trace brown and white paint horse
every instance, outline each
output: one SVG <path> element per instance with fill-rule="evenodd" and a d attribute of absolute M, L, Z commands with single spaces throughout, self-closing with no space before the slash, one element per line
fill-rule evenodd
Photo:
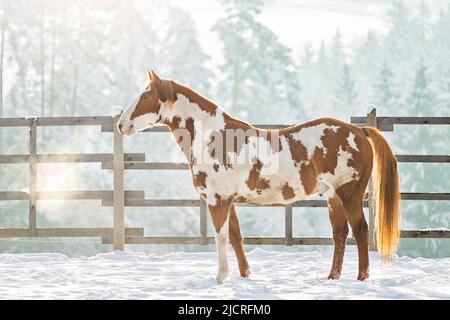
<path fill-rule="evenodd" d="M 368 240 L 368 228 L 363 211 L 363 200 L 366 188 L 372 173 L 378 220 L 377 225 L 377 237 L 378 249 L 386 259 L 395 252 L 399 237 L 399 188 L 396 159 L 389 145 L 376 129 L 369 127 L 360 128 L 332 118 L 324 118 L 278 130 L 263 130 L 229 116 L 215 104 L 187 87 L 170 80 L 163 80 L 152 70 L 148 87 L 122 115 L 118 124 L 121 134 L 129 136 L 156 125 L 165 125 L 170 128 L 190 164 L 194 186 L 207 203 L 215 229 L 215 238 L 219 257 L 218 282 L 222 284 L 229 272 L 227 248 L 230 241 L 235 252 L 242 277 L 249 277 L 250 271 L 243 247 L 240 228 L 234 203 L 289 204 L 313 195 L 318 194 L 327 198 L 335 245 L 333 261 L 329 279 L 340 278 L 349 223 L 357 243 L 359 259 L 358 280 L 366 280 L 369 275 Z"/>

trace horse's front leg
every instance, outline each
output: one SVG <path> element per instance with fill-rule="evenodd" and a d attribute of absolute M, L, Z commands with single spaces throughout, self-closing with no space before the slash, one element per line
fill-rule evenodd
<path fill-rule="evenodd" d="M 215 204 L 207 204 L 211 215 L 215 230 L 215 239 L 217 251 L 218 252 L 219 264 L 217 276 L 216 280 L 221 285 L 229 274 L 229 266 L 227 254 L 227 250 L 229 241 L 229 213 L 230 203 L 224 203 L 217 200 Z"/>
<path fill-rule="evenodd" d="M 241 277 L 248 278 L 250 275 L 250 270 L 243 246 L 243 241 L 241 233 L 238 219 L 234 205 L 231 205 L 230 208 L 229 227 L 229 231 L 230 241 L 235 253 L 239 268 Z"/>

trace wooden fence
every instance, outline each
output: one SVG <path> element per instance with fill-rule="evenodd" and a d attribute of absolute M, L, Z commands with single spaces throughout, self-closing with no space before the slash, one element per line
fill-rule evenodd
<path fill-rule="evenodd" d="M 0 192 L 0 201 L 25 200 L 29 201 L 29 228 L 17 229 L 0 229 L 0 238 L 45 237 L 100 237 L 103 244 L 113 244 L 115 250 L 123 250 L 125 244 L 198 244 L 205 245 L 214 243 L 214 238 L 207 235 L 207 204 L 201 199 L 146 199 L 143 191 L 135 190 L 124 190 L 124 170 L 189 170 L 188 164 L 163 162 L 151 163 L 145 161 L 145 154 L 124 154 L 123 138 L 116 129 L 117 117 L 63 117 L 46 118 L 0 118 L 0 127 L 29 127 L 29 153 L 22 155 L 0 155 L 0 164 L 29 164 L 29 192 Z M 198 207 L 200 216 L 200 234 L 196 237 L 145 237 L 143 228 L 127 228 L 124 223 L 125 207 Z M 37 190 L 37 167 L 39 163 L 101 163 L 103 170 L 114 170 L 114 190 L 88 191 L 59 191 L 43 192 Z M 105 207 L 112 207 L 114 213 L 113 226 L 109 228 L 58 228 L 46 229 L 37 227 L 37 204 L 39 200 L 62 200 L 100 200 Z M 39 154 L 37 148 L 37 128 L 49 126 L 100 126 L 103 133 L 113 133 L 114 137 L 113 153 L 109 154 Z M 293 237 L 293 207 L 327 207 L 326 200 L 304 200 L 284 207 L 285 215 L 285 237 L 246 237 L 243 243 L 255 245 L 333 245 L 333 238 L 315 237 Z M 450 117 L 401 117 L 377 117 L 375 109 L 365 117 L 352 117 L 352 124 L 376 126 L 383 131 L 392 131 L 395 124 L 420 125 L 450 125 Z M 450 238 L 450 231 L 442 230 L 402 230 L 401 238 Z M 450 163 L 450 155 L 397 155 L 398 162 L 431 162 Z M 402 193 L 402 200 L 450 200 L 450 193 Z M 375 210 L 370 203 L 371 189 L 363 206 L 369 207 L 369 245 L 371 250 L 376 250 L 374 227 Z M 168 132 L 165 127 L 157 127 L 144 132 Z M 284 126 L 277 125 L 271 126 L 266 125 L 261 127 L 279 128 Z M 354 239 L 348 238 L 348 244 L 354 244 Z M 242 204 L 241 206 L 260 206 L 258 205 Z"/>

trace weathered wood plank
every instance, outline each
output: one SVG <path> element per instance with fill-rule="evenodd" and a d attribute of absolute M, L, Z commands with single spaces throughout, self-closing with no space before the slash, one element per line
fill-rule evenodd
<path fill-rule="evenodd" d="M 22 164 L 29 163 L 29 155 L 0 155 L 0 164 Z"/>
<path fill-rule="evenodd" d="M 404 200 L 450 200 L 450 193 L 438 193 L 428 192 L 425 192 L 421 193 L 401 193 L 401 199 Z"/>
<path fill-rule="evenodd" d="M 394 125 L 450 125 L 450 117 L 377 117 L 377 128 L 382 131 L 393 131 Z M 368 125 L 368 121 L 367 117 L 351 117 L 351 123 L 357 125 L 361 126 Z"/>
<path fill-rule="evenodd" d="M 125 199 L 125 206 L 132 207 L 200 207 L 200 200 L 194 199 Z"/>
<path fill-rule="evenodd" d="M 170 163 L 156 162 L 148 163 L 142 162 L 144 163 L 134 162 L 130 162 L 125 164 L 125 169 L 128 170 L 188 170 L 190 169 L 189 164 L 185 163 Z"/>
<path fill-rule="evenodd" d="M 200 244 L 200 237 L 127 237 L 125 240 L 127 244 Z M 243 241 L 245 245 L 285 245 L 285 238 L 279 237 L 245 237 Z M 292 245 L 333 245 L 333 238 L 308 237 L 310 238 L 292 238 Z M 207 237 L 207 244 L 214 244 L 215 241 L 214 237 Z M 354 239 L 348 237 L 347 244 L 354 245 L 355 243 Z"/>
<path fill-rule="evenodd" d="M 291 206 L 286 206 L 285 209 L 285 245 L 290 246 L 292 245 L 293 227 L 293 211 Z"/>
<path fill-rule="evenodd" d="M 28 127 L 30 124 L 30 119 L 28 118 L 0 118 L 0 127 Z"/>
<path fill-rule="evenodd" d="M 108 162 L 112 162 L 113 158 L 113 154 L 39 154 L 38 157 L 38 162 L 41 163 L 89 163 Z M 145 161 L 145 153 L 132 153 L 130 154 L 124 154 L 124 161 Z"/>
<path fill-rule="evenodd" d="M 112 168 L 112 164 L 113 154 L 104 154 L 100 153 L 98 154 L 37 154 L 37 163 L 98 163 L 110 163 Z M 29 163 L 29 155 L 0 155 L 0 164 L 14 164 Z M 132 161 L 137 163 L 138 165 L 140 161 L 145 161 L 145 153 L 129 153 L 124 155 L 124 160 L 128 162 Z"/>
<path fill-rule="evenodd" d="M 417 163 L 415 162 L 422 163 L 450 163 L 450 156 L 448 155 L 396 155 L 397 160 L 398 162 Z"/>
<path fill-rule="evenodd" d="M 87 116 L 83 117 L 43 117 L 37 118 L 37 125 L 40 126 L 96 126 L 107 125 L 113 122 L 112 117 L 104 116 Z"/>
<path fill-rule="evenodd" d="M 205 200 L 204 199 L 200 199 L 200 244 L 205 245 L 207 244 L 207 219 L 208 213 L 207 204 Z"/>
<path fill-rule="evenodd" d="M 19 192 L 11 191 L 8 191 L 4 192 L 0 192 L 0 201 L 14 201 L 19 200 L 17 201 L 24 200 L 29 200 L 29 193 L 27 192 Z"/>
<path fill-rule="evenodd" d="M 114 250 L 124 250 L 125 240 L 125 223 L 124 204 L 125 200 L 124 187 L 124 148 L 123 137 L 117 128 L 117 124 L 121 116 L 116 116 L 114 119 L 114 151 L 113 164 L 114 186 L 113 198 L 114 216 L 114 232 L 113 241 Z"/>
<path fill-rule="evenodd" d="M 40 200 L 113 200 L 113 191 L 105 191 L 41 191 L 37 192 L 37 199 Z M 132 199 L 143 199 L 145 196 L 145 192 L 141 190 L 125 190 L 125 198 Z"/>
<path fill-rule="evenodd" d="M 135 199 L 129 199 L 129 198 L 125 200 L 125 206 L 128 207 L 200 207 L 200 200 L 192 199 L 141 199 L 143 198 Z M 303 201 L 299 201 L 289 205 L 295 207 L 306 207 L 327 208 L 327 200 L 305 200 Z M 265 205 L 256 204 L 240 203 L 234 204 L 239 207 L 278 207 L 282 208 L 286 206 L 281 204 Z M 106 207 L 112 207 L 112 202 L 105 198 L 102 205 Z M 363 206 L 367 207 L 368 205 L 367 201 L 365 201 Z"/>
<path fill-rule="evenodd" d="M 0 229 L 0 237 L 4 238 L 23 237 L 90 237 L 108 237 L 112 238 L 113 230 L 112 228 L 37 228 L 35 235 L 30 234 L 29 229 L 12 228 L 12 229 Z M 137 237 L 144 235 L 144 228 L 126 228 L 126 235 L 132 237 L 136 236 Z"/>
<path fill-rule="evenodd" d="M 31 233 L 35 233 L 37 226 L 37 175 L 37 122 L 36 118 L 30 118 L 29 141 L 29 228 Z"/>
<path fill-rule="evenodd" d="M 374 190 L 372 184 L 372 179 L 371 177 L 368 186 L 368 193 L 369 215 L 368 223 L 369 251 L 377 251 L 377 246 L 375 230 L 375 226 L 376 206 Z M 367 122 L 368 126 L 373 127 L 377 127 L 377 120 L 376 109 L 372 109 L 370 113 L 367 114 Z"/>
<path fill-rule="evenodd" d="M 401 233 L 401 238 L 450 238 L 450 230 L 402 230 Z"/>

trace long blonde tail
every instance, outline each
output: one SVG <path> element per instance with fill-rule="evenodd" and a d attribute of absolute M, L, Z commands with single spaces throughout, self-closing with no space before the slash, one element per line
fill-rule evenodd
<path fill-rule="evenodd" d="M 400 215 L 400 201 L 399 182 L 397 165 L 397 161 L 389 144 L 376 128 L 370 127 L 364 127 L 363 129 L 371 144 L 374 155 L 372 180 L 377 219 L 377 230 L 376 228 L 378 250 L 385 260 L 390 260 L 392 256 L 396 251 L 400 235 L 399 225 Z"/>

